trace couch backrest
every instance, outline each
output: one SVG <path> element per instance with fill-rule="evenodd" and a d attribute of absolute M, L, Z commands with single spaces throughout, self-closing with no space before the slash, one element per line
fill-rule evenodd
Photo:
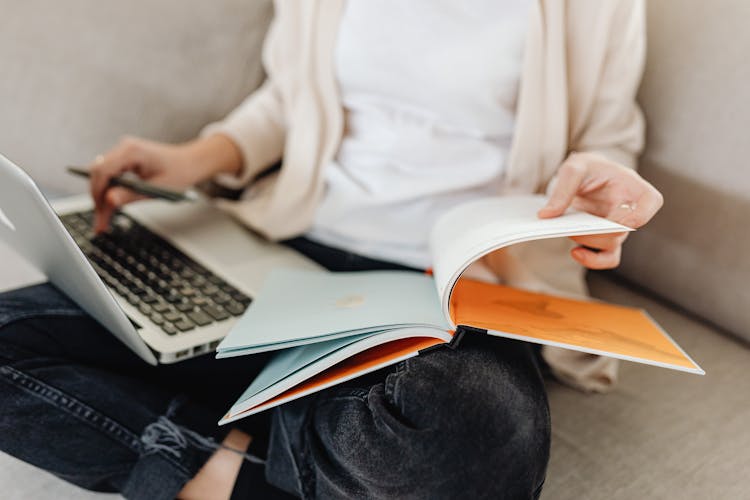
<path fill-rule="evenodd" d="M 620 274 L 750 341 L 750 167 L 750 3 L 746 0 L 652 0 L 648 3 L 648 61 L 639 98 L 648 122 L 647 147 L 641 161 L 641 173 L 658 187 L 665 195 L 665 205 L 652 223 L 632 236 L 626 246 Z"/>
<path fill-rule="evenodd" d="M 25 168 L 50 192 L 67 193 L 85 190 L 86 184 L 63 173 L 65 163 L 86 163 L 127 132 L 170 142 L 191 138 L 205 124 L 224 115 L 256 87 L 263 77 L 258 54 L 272 10 L 269 0 L 151 0 L 147 2 L 104 2 L 96 0 L 69 0 L 62 2 L 0 0 L 0 60 L 3 66 L 0 81 L 0 150 Z M 652 0 L 648 2 L 648 62 L 640 97 L 649 125 L 648 144 L 640 171 L 664 192 L 667 204 L 654 221 L 629 239 L 620 274 L 750 340 L 750 170 L 745 165 L 750 159 L 750 66 L 748 62 L 750 3 L 746 0 Z"/>
<path fill-rule="evenodd" d="M 258 54 L 272 11 L 271 0 L 151 0 L 144 2 L 85 0 L 67 0 L 63 2 L 0 0 L 0 147 L 0 151 L 24 167 L 48 192 L 69 193 L 87 189 L 84 182 L 69 177 L 62 169 L 66 164 L 86 164 L 98 153 L 110 148 L 122 134 L 130 133 L 168 141 L 178 141 L 193 137 L 201 126 L 224 115 L 261 82 L 262 72 Z"/>

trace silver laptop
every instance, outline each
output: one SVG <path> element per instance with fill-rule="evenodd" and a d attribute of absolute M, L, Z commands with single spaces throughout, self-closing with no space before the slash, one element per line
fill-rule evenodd
<path fill-rule="evenodd" d="M 171 363 L 213 351 L 250 303 L 268 271 L 274 267 L 319 268 L 315 263 L 286 247 L 265 241 L 207 202 L 169 202 L 152 200 L 131 204 L 113 218 L 111 232 L 96 237 L 91 231 L 92 203 L 88 196 L 67 198 L 50 205 L 32 180 L 22 169 L 0 155 L 0 238 L 46 275 L 49 280 L 149 364 Z"/>

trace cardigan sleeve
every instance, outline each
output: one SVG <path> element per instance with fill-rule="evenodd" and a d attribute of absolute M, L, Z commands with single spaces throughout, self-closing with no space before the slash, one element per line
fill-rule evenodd
<path fill-rule="evenodd" d="M 571 138 L 571 150 L 578 151 L 595 152 L 630 168 L 636 168 L 637 158 L 643 148 L 644 136 L 644 120 L 640 109 L 636 101 L 636 95 L 642 75 L 645 58 L 645 8 L 643 0 L 619 0 L 612 16 L 599 80 L 593 100 L 591 111 L 585 126 L 576 137 Z"/>
<path fill-rule="evenodd" d="M 247 98 L 223 120 L 208 125 L 201 131 L 201 136 L 223 134 L 232 140 L 238 147 L 241 153 L 243 164 L 241 171 L 236 175 L 220 174 L 213 180 L 222 186 L 232 189 L 241 189 L 247 186 L 255 176 L 280 159 L 283 153 L 286 131 L 284 103 L 277 80 L 274 75 L 273 61 L 276 56 L 280 29 L 277 15 L 270 25 L 263 47 L 263 62 L 267 77 L 264 83 Z"/>

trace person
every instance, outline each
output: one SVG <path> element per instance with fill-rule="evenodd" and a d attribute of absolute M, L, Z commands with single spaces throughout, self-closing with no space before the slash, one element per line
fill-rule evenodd
<path fill-rule="evenodd" d="M 270 239 L 283 242 L 335 271 L 370 269 L 425 269 L 430 263 L 426 248 L 427 231 L 435 217 L 466 198 L 547 191 L 549 198 L 539 217 L 557 217 L 571 206 L 638 228 L 648 222 L 663 203 L 660 193 L 633 170 L 643 141 L 643 120 L 634 100 L 644 58 L 644 7 L 641 1 L 474 0 L 469 2 L 430 1 L 280 0 L 263 50 L 267 81 L 223 121 L 208 126 L 196 140 L 174 145 L 127 137 L 92 164 L 91 194 L 96 204 L 96 231 L 105 231 L 113 211 L 139 197 L 122 187 L 109 187 L 109 179 L 127 170 L 160 185 L 183 189 L 209 181 L 243 191 L 239 201 L 220 203 L 230 214 Z M 233 429 L 216 428 L 215 422 L 263 364 L 264 358 L 216 360 L 206 356 L 168 366 L 148 367 L 55 289 L 45 284 L 0 296 L 0 449 L 87 489 L 119 492 L 128 498 L 271 498 L 289 495 L 312 498 L 538 498 L 544 482 L 550 446 L 550 420 L 542 373 L 545 366 L 560 379 L 585 390 L 604 391 L 616 381 L 615 361 L 551 349 L 540 350 L 521 342 L 466 335 L 458 346 L 442 348 L 239 422 Z M 617 267 L 625 233 L 521 245 L 483 260 L 480 270 L 510 285 L 584 295 L 583 270 Z"/>

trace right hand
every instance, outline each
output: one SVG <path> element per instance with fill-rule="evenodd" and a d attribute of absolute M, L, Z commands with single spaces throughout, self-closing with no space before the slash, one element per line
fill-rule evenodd
<path fill-rule="evenodd" d="M 134 173 L 145 180 L 160 186 L 177 190 L 184 190 L 221 172 L 235 173 L 241 168 L 242 160 L 240 151 L 228 137 L 221 135 L 216 135 L 178 145 L 160 143 L 132 137 L 125 137 L 111 150 L 98 158 L 90 167 L 90 190 L 95 206 L 95 216 L 94 231 L 100 233 L 107 230 L 112 215 L 122 205 L 145 197 L 123 187 L 110 186 L 111 179 L 127 171 Z"/>

